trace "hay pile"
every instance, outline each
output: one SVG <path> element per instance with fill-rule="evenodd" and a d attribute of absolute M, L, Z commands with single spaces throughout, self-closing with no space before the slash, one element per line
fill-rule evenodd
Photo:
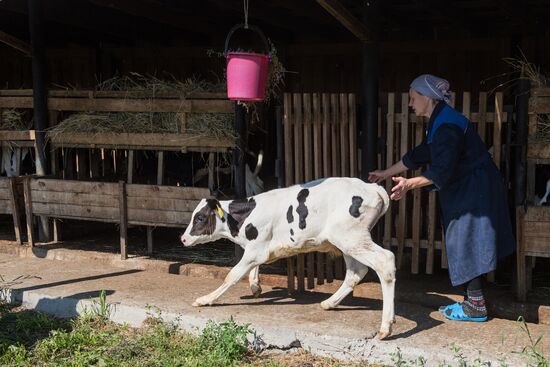
<path fill-rule="evenodd" d="M 147 112 L 87 112 L 73 114 L 48 131 L 50 137 L 62 134 L 79 133 L 179 133 L 181 123 L 179 114 L 175 113 Z M 139 91 L 149 93 L 154 100 L 156 93 L 173 93 L 184 99 L 188 93 L 199 92 L 221 92 L 225 90 L 225 83 L 213 83 L 193 78 L 189 78 L 184 81 L 171 80 L 165 81 L 152 76 L 145 76 L 132 72 L 130 76 L 115 77 L 98 84 L 97 91 Z M 234 128 L 234 115 L 229 113 L 189 113 L 187 116 L 186 133 L 219 139 L 229 137 L 235 137 Z"/>
<path fill-rule="evenodd" d="M 19 111 L 15 109 L 3 109 L 0 118 L 0 130 L 8 130 L 12 131 L 27 130 L 27 126 L 23 121 L 24 111 Z"/>
<path fill-rule="evenodd" d="M 511 80 L 510 83 L 514 82 L 518 79 L 528 80 L 530 82 L 531 90 L 550 88 L 550 77 L 542 73 L 539 67 L 528 61 L 523 52 L 521 58 L 504 58 L 503 61 L 507 63 L 512 69 L 515 74 L 520 75 L 516 78 Z M 537 114 L 537 131 L 535 135 L 529 137 L 529 141 L 540 143 L 550 143 L 550 115 L 546 114 Z M 539 98 L 530 98 L 530 111 L 536 111 Z M 543 99 L 547 99 L 550 97 L 544 96 Z"/>

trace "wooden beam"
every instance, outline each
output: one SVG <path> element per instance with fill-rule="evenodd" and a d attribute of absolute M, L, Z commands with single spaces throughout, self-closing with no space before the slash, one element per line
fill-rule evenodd
<path fill-rule="evenodd" d="M 363 42 L 372 42 L 373 38 L 371 33 L 360 20 L 359 20 L 350 12 L 337 0 L 317 0 L 318 3 L 328 12 L 333 16 L 345 27 L 350 31 L 358 38 Z"/>
<path fill-rule="evenodd" d="M 22 52 L 27 56 L 31 56 L 31 52 L 29 44 L 9 34 L 2 31 L 0 31 L 0 42 L 1 42 L 10 46 L 15 49 L 16 49 Z"/>

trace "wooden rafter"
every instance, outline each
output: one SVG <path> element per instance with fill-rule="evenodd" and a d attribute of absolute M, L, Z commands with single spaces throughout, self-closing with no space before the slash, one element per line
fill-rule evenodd
<path fill-rule="evenodd" d="M 0 42 L 1 42 L 10 46 L 24 53 L 26 55 L 30 57 L 31 53 L 30 45 L 27 43 L 9 34 L 2 31 L 0 31 Z"/>
<path fill-rule="evenodd" d="M 373 38 L 371 33 L 363 23 L 359 20 L 350 12 L 337 0 L 317 0 L 318 3 L 328 12 L 333 16 L 345 27 L 350 31 L 358 38 L 363 42 L 371 42 Z"/>

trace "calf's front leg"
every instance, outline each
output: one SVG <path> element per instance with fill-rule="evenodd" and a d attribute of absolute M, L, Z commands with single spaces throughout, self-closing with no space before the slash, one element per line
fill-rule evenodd
<path fill-rule="evenodd" d="M 252 294 L 255 298 L 259 297 L 262 291 L 262 289 L 259 282 L 259 266 L 256 266 L 250 271 L 249 276 L 249 283 Z"/>
<path fill-rule="evenodd" d="M 211 305 L 222 295 L 231 287 L 241 280 L 245 275 L 253 270 L 253 268 L 259 266 L 255 258 L 251 258 L 246 256 L 246 251 L 242 258 L 236 266 L 232 268 L 224 280 L 221 286 L 212 292 L 207 295 L 197 298 L 192 305 L 196 307 Z"/>

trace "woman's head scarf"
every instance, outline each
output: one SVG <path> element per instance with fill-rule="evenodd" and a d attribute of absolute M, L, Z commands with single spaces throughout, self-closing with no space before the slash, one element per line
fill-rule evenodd
<path fill-rule="evenodd" d="M 450 86 L 449 82 L 447 80 L 428 74 L 423 74 L 414 79 L 410 85 L 411 88 L 421 94 L 435 100 L 442 100 L 447 103 L 451 103 L 451 94 L 449 90 Z"/>

